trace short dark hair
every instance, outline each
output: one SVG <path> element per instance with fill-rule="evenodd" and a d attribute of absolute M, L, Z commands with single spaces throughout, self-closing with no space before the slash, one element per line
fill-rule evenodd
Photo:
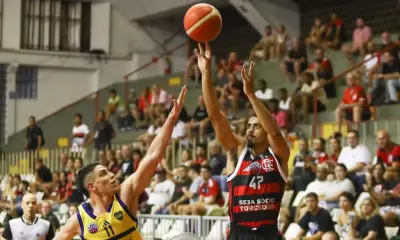
<path fill-rule="evenodd" d="M 316 193 L 312 192 L 308 193 L 305 197 L 306 198 L 314 198 L 317 202 L 318 200 L 318 195 Z"/>
<path fill-rule="evenodd" d="M 111 88 L 110 93 L 115 94 L 117 94 L 117 91 L 115 89 L 112 89 Z"/>
<path fill-rule="evenodd" d="M 78 117 L 81 121 L 82 119 L 82 115 L 80 113 L 76 113 L 75 116 L 76 117 Z"/>
<path fill-rule="evenodd" d="M 353 206 L 355 202 L 355 198 L 354 197 L 351 193 L 347 192 L 342 192 L 344 193 L 340 194 L 339 198 L 343 196 L 344 197 L 348 199 L 352 204 Z"/>
<path fill-rule="evenodd" d="M 77 174 L 76 181 L 78 189 L 87 197 L 89 197 L 90 196 L 89 191 L 88 192 L 86 185 L 85 187 L 85 182 L 87 177 L 94 169 L 98 164 L 99 163 L 89 163 L 81 168 L 78 172 Z"/>
<path fill-rule="evenodd" d="M 267 82 L 263 79 L 261 79 L 259 80 L 260 84 L 264 84 L 267 85 Z"/>
<path fill-rule="evenodd" d="M 358 131 L 356 130 L 350 130 L 349 129 L 348 134 L 350 133 L 354 133 L 357 138 L 359 138 L 359 136 L 360 136 Z"/>
<path fill-rule="evenodd" d="M 200 165 L 198 164 L 191 164 L 189 168 L 191 170 L 197 173 L 198 175 L 200 172 Z"/>
<path fill-rule="evenodd" d="M 211 167 L 210 166 L 206 164 L 207 165 L 201 165 L 201 169 L 205 169 L 209 171 L 210 173 L 211 171 Z"/>
<path fill-rule="evenodd" d="M 342 168 L 347 172 L 348 168 L 347 170 L 346 164 L 345 166 L 343 163 L 339 163 L 335 166 L 340 166 Z"/>

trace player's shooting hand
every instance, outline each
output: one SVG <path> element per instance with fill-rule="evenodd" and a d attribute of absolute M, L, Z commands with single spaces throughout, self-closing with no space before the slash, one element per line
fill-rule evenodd
<path fill-rule="evenodd" d="M 207 71 L 211 71 L 211 49 L 208 42 L 205 42 L 205 50 L 201 43 L 198 43 L 198 49 L 195 49 L 195 53 L 198 59 L 198 65 L 201 72 L 204 73 Z"/>
<path fill-rule="evenodd" d="M 254 63 L 253 60 L 250 64 L 248 71 L 245 66 L 244 64 L 241 71 L 241 75 L 243 80 L 244 91 L 245 93 L 249 98 L 254 96 Z"/>
<path fill-rule="evenodd" d="M 174 99 L 173 102 L 174 105 L 172 110 L 170 114 L 173 116 L 177 117 L 179 116 L 181 111 L 183 107 L 183 105 L 187 90 L 187 86 L 183 86 L 181 91 L 179 95 L 178 99 Z"/>

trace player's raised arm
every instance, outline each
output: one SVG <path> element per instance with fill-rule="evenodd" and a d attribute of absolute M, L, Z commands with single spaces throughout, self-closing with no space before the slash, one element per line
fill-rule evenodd
<path fill-rule="evenodd" d="M 211 77 L 211 49 L 208 43 L 206 41 L 205 48 L 199 42 L 198 47 L 195 51 L 198 58 L 198 65 L 200 70 L 202 74 L 202 89 L 205 103 L 208 115 L 211 121 L 217 136 L 219 142 L 220 142 L 224 149 L 231 151 L 236 151 L 241 146 L 243 147 L 245 144 L 245 140 L 233 133 L 230 125 L 224 114 L 220 110 L 215 91 Z"/>
<path fill-rule="evenodd" d="M 159 134 L 155 138 L 150 145 L 136 172 L 127 179 L 121 186 L 121 198 L 128 199 L 133 195 L 137 197 L 143 192 L 150 182 L 158 165 L 163 157 L 163 156 L 171 138 L 172 133 L 176 122 L 182 109 L 185 96 L 187 91 L 187 86 L 183 87 L 179 96 L 177 100 L 174 100 L 174 106 L 171 112 L 165 122 Z"/>
<path fill-rule="evenodd" d="M 77 218 L 77 214 L 73 214 L 67 222 L 56 235 L 53 240 L 70 240 L 74 237 L 80 234 L 80 226 Z"/>
<path fill-rule="evenodd" d="M 285 139 L 282 134 L 279 128 L 275 119 L 271 114 L 265 105 L 255 96 L 254 89 L 254 62 L 250 62 L 250 66 L 248 71 L 244 65 L 242 69 L 241 73 L 243 81 L 244 91 L 250 101 L 255 112 L 263 128 L 268 134 L 268 139 L 272 149 L 275 154 L 283 161 L 281 164 L 287 166 L 287 162 L 289 157 L 290 151 Z"/>

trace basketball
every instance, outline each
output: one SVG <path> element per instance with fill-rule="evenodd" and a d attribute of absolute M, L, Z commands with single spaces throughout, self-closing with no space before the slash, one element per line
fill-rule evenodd
<path fill-rule="evenodd" d="M 186 32 L 189 37 L 195 41 L 200 42 L 212 41 L 218 36 L 221 30 L 222 26 L 222 19 L 220 14 L 218 10 L 214 6 L 204 3 L 200 3 L 191 7 L 186 13 L 184 17 L 184 27 Z"/>

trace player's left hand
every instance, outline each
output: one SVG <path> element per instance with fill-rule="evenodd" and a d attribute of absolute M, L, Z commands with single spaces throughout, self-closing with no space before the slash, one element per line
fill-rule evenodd
<path fill-rule="evenodd" d="M 181 91 L 179 95 L 178 99 L 174 99 L 173 102 L 174 105 L 172 110 L 170 114 L 175 117 L 177 117 L 179 116 L 181 111 L 183 107 L 183 105 L 187 90 L 187 86 L 183 86 Z"/>
<path fill-rule="evenodd" d="M 244 64 L 241 71 L 241 74 L 243 80 L 244 92 L 248 97 L 253 97 L 254 95 L 254 65 L 255 65 L 253 61 L 251 61 L 250 64 L 248 71 L 245 66 Z"/>

